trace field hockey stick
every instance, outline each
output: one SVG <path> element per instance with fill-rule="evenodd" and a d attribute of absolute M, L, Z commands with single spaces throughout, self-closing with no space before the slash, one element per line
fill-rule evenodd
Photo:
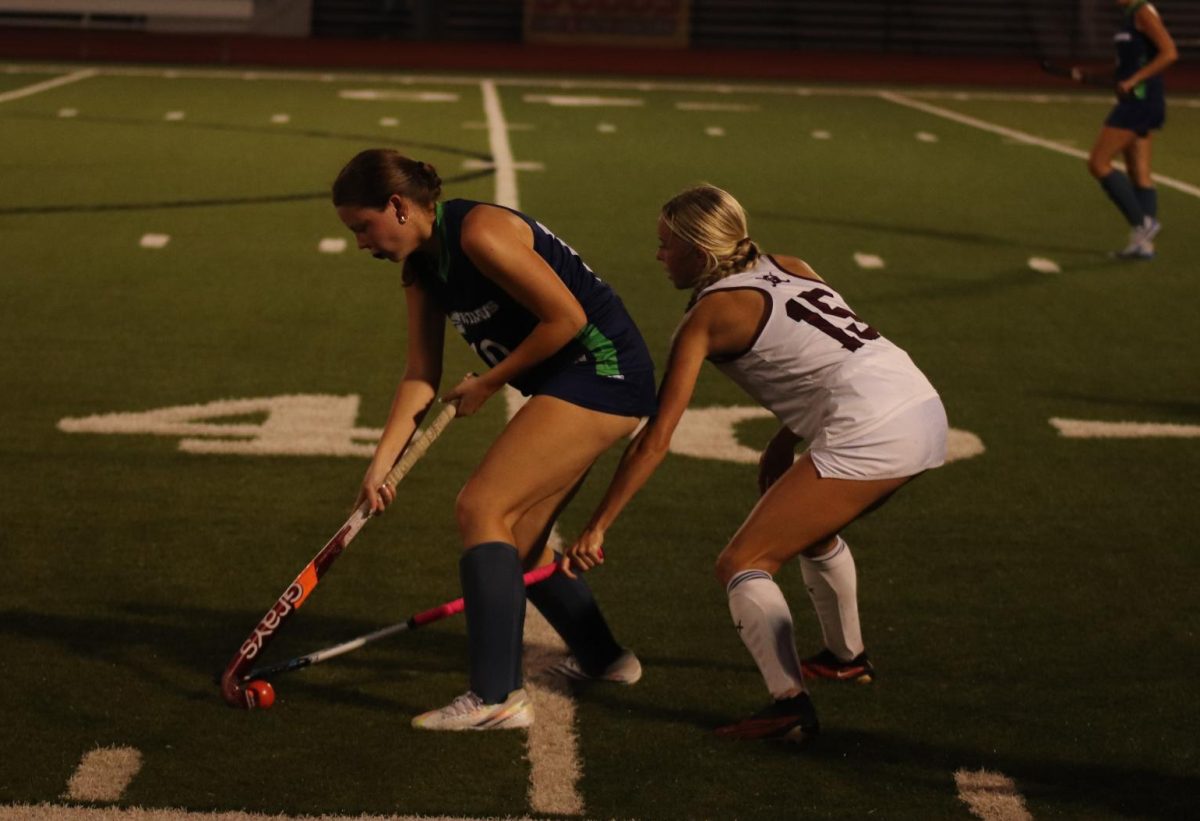
<path fill-rule="evenodd" d="M 358 649 L 368 644 L 402 632 L 413 630 L 460 613 L 464 608 L 464 598 L 458 599 L 412 615 L 407 620 L 341 643 L 272 665 L 255 668 L 245 675 L 246 679 L 268 678 L 314 665 Z M 526 587 L 545 580 L 559 568 L 556 562 L 524 573 L 523 582 Z"/>
<path fill-rule="evenodd" d="M 1116 82 L 1111 75 L 1098 74 L 1081 71 L 1074 67 L 1067 66 L 1043 59 L 1038 62 L 1044 72 L 1053 76 L 1069 79 L 1090 86 L 1114 90 L 1116 86 Z"/>
<path fill-rule="evenodd" d="M 257 705 L 257 694 L 244 686 L 246 670 L 277 632 L 284 621 L 300 608 L 318 584 L 320 579 L 371 517 L 370 503 L 364 500 L 345 523 L 306 566 L 259 622 L 226 667 L 220 679 L 221 695 L 229 706 L 252 710 Z M 393 489 L 424 454 L 455 416 L 458 407 L 448 403 L 434 420 L 409 444 L 385 478 L 383 483 Z"/>

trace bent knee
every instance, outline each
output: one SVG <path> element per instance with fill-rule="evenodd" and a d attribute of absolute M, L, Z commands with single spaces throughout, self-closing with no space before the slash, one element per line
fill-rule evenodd
<path fill-rule="evenodd" d="M 1106 176 L 1113 170 L 1113 166 L 1111 162 L 1102 158 L 1093 156 L 1088 159 L 1087 166 L 1089 173 L 1096 179 L 1102 179 Z"/>
<path fill-rule="evenodd" d="M 717 557 L 714 570 L 717 581 L 723 588 L 727 588 L 731 580 L 740 573 L 747 570 L 761 570 L 774 575 L 779 569 L 781 563 L 764 555 L 752 554 L 742 551 L 733 551 L 728 548 Z"/>
<path fill-rule="evenodd" d="M 505 512 L 492 496 L 469 480 L 460 491 L 455 502 L 455 517 L 460 531 L 464 536 L 489 526 L 505 523 Z"/>
<path fill-rule="evenodd" d="M 714 571 L 717 582 L 722 588 L 726 588 L 731 580 L 740 570 L 735 561 L 723 551 L 718 557 L 714 566 Z"/>

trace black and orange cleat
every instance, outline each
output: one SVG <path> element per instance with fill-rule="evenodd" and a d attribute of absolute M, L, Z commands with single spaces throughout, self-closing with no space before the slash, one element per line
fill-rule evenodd
<path fill-rule="evenodd" d="M 864 684 L 873 683 L 876 673 L 865 651 L 848 661 L 841 661 L 830 649 L 824 649 L 820 652 L 801 661 L 802 674 L 807 678 L 818 678 L 842 682 L 850 682 Z"/>
<path fill-rule="evenodd" d="M 732 739 L 781 739 L 795 743 L 803 743 L 819 733 L 819 724 L 815 710 L 808 693 L 803 692 L 793 697 L 777 700 L 767 707 L 744 720 L 717 728 L 715 732 L 720 737 Z"/>

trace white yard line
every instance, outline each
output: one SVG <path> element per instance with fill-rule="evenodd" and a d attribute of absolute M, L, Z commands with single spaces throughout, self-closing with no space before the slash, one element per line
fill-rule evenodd
<path fill-rule="evenodd" d="M 1200 438 L 1200 425 L 1168 423 L 1120 422 L 1058 418 L 1051 418 L 1048 422 L 1065 438 L 1100 439 L 1189 438 Z"/>
<path fill-rule="evenodd" d="M 660 81 L 654 82 L 612 79 L 546 79 L 533 76 L 498 78 L 467 75 L 418 75 L 398 73 L 381 73 L 277 70 L 255 72 L 254 80 L 301 81 L 326 83 L 347 82 L 368 82 L 410 85 L 477 85 L 488 81 L 498 86 L 567 89 L 592 89 L 652 92 L 670 91 L 730 94 L 762 94 L 788 96 L 876 97 L 884 93 L 901 93 L 912 98 L 960 100 L 993 100 L 1036 103 L 1061 102 L 1111 105 L 1111 96 L 1072 93 L 1051 95 L 1034 92 L 903 90 L 876 87 L 800 86 L 782 83 L 748 83 L 734 85 L 701 81 Z M 246 73 L 228 69 L 193 69 L 105 66 L 89 69 L 98 75 L 164 78 L 183 78 L 246 81 Z M 60 73 L 73 70 L 74 66 L 14 65 L 7 68 L 10 73 Z M 1172 95 L 1172 103 L 1184 106 L 1200 105 L 1200 98 Z"/>
<path fill-rule="evenodd" d="M 986 121 L 945 108 L 914 99 L 910 95 L 887 91 L 880 91 L 879 97 L 895 104 L 911 108 L 964 125 L 999 135 L 1021 143 L 1032 145 L 1082 160 L 1086 160 L 1088 156 L 1087 152 L 1017 130 Z M 1160 174 L 1154 173 L 1152 178 L 1161 185 L 1170 187 L 1200 199 L 1200 187 Z"/>
<path fill-rule="evenodd" d="M 530 763 L 529 802 L 533 812 L 558 815 L 582 815 L 584 804 L 577 787 L 581 772 L 575 728 L 575 706 L 568 687 L 537 678 L 538 668 L 546 666 L 566 653 L 561 640 L 536 609 L 527 605 L 526 630 L 527 660 L 527 685 L 534 703 L 535 722 L 528 732 L 528 751 Z M 501 103 L 494 80 L 485 79 L 480 82 L 489 138 L 489 145 L 495 169 L 495 203 L 514 209 L 519 208 L 517 177 L 518 164 L 513 154 Z M 510 387 L 505 392 L 507 415 L 510 419 L 522 405 L 521 395 Z M 552 546 L 561 540 L 555 527 L 550 537 Z"/>
<path fill-rule="evenodd" d="M 21 88 L 0 93 L 0 103 L 7 102 L 36 94 L 98 75 L 98 70 L 90 68 L 73 72 L 69 74 Z"/>
<path fill-rule="evenodd" d="M 142 757 L 140 751 L 131 747 L 100 747 L 84 755 L 79 766 L 70 778 L 66 791 L 62 798 L 73 801 L 115 802 L 121 798 L 129 784 L 142 767 Z"/>
<path fill-rule="evenodd" d="M 507 128 L 495 81 L 491 79 L 482 79 L 480 85 L 486 118 L 490 149 L 495 168 L 495 202 L 500 205 L 514 209 L 518 208 L 518 199 L 515 160 L 512 151 Z"/>
<path fill-rule="evenodd" d="M 1015 784 L 1012 779 L 1002 774 L 980 769 L 976 771 L 958 770 L 954 776 L 958 792 L 958 796 L 968 807 L 973 815 L 985 821 L 1031 821 L 1032 817 L 1025 805 L 1023 797 L 1017 792 Z"/>
<path fill-rule="evenodd" d="M 0 806 L 0 821 L 288 821 L 292 819 L 296 821 L 507 821 L 507 818 L 476 819 L 454 816 L 378 815 L 346 815 L 296 816 L 254 813 L 241 811 L 221 812 L 195 812 L 182 809 L 146 809 L 138 807 L 128 808 L 92 808 L 44 803 L 35 805 L 23 804 Z M 530 821 L 524 817 L 512 821 Z"/>

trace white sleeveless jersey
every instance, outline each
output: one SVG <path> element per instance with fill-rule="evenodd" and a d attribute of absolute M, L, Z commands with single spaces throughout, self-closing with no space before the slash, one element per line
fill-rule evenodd
<path fill-rule="evenodd" d="M 765 293 L 769 303 L 764 319 L 749 349 L 731 358 L 710 358 L 714 364 L 808 444 L 833 445 L 853 440 L 913 405 L 938 395 L 929 381 L 905 352 L 857 317 L 839 294 L 824 282 L 788 273 L 765 254 L 749 269 L 721 280 L 702 291 L 701 297 L 724 290 L 747 289 Z"/>

